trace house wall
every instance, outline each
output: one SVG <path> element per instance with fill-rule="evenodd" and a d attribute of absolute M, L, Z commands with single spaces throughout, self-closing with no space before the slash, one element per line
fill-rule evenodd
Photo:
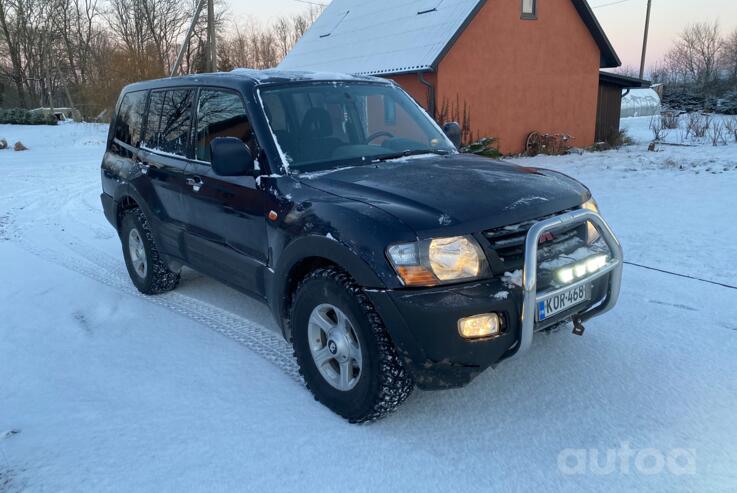
<path fill-rule="evenodd" d="M 418 73 L 408 73 L 410 74 L 389 75 L 383 77 L 392 80 L 397 83 L 406 91 L 421 105 L 427 110 L 429 107 L 429 88 L 420 81 Z M 425 80 L 435 86 L 437 81 L 436 74 L 432 73 L 426 73 L 422 76 Z"/>
<path fill-rule="evenodd" d="M 488 0 L 455 42 L 438 67 L 436 104 L 439 109 L 446 102 L 468 102 L 470 109 L 470 124 L 474 137 L 497 137 L 503 154 L 523 152 L 526 138 L 530 132 L 564 133 L 575 137 L 575 146 L 586 146 L 594 143 L 596 122 L 600 59 L 600 51 L 590 32 L 569 0 L 552 0 L 538 1 L 537 20 L 521 20 L 521 2 L 514 0 Z"/>

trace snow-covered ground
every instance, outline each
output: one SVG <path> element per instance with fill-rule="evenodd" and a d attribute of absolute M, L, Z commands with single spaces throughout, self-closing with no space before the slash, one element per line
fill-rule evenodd
<path fill-rule="evenodd" d="M 27 144 L 28 153 L 0 152 L 0 491 L 179 491 L 183 490 L 402 491 L 627 491 L 735 491 L 737 483 L 737 290 L 634 266 L 626 267 L 620 306 L 590 323 L 583 339 L 564 331 L 537 337 L 530 353 L 484 374 L 465 389 L 435 393 L 416 392 L 399 412 L 380 422 L 364 426 L 349 425 L 314 401 L 298 380 L 288 346 L 274 334 L 275 327 L 265 306 L 197 274 L 188 271 L 179 290 L 153 299 L 139 296 L 128 281 L 117 240 L 99 205 L 99 168 L 106 128 L 90 125 L 33 128 L 0 126 L 0 137 Z M 551 158 L 520 159 L 520 163 L 563 170 L 588 184 L 624 245 L 628 261 L 724 284 L 737 285 L 737 146 L 662 147 L 662 152 L 646 152 L 648 118 L 624 121 L 631 135 L 644 143 L 617 151 Z"/>

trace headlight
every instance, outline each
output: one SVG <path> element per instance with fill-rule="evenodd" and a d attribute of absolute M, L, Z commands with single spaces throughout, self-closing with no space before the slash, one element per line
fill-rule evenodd
<path fill-rule="evenodd" d="M 470 236 L 455 237 L 427 240 L 411 243 L 392 245 L 387 250 L 387 255 L 392 265 L 402 281 L 407 286 L 431 286 L 443 283 L 477 278 L 488 272 L 488 266 L 485 256 L 475 239 Z"/>
<path fill-rule="evenodd" d="M 600 238 L 600 234 L 595 225 L 588 221 L 587 226 L 587 244 L 590 245 L 596 242 Z M 595 200 L 592 198 L 586 202 L 582 206 L 581 208 L 589 210 L 598 214 L 599 210 L 598 205 Z"/>

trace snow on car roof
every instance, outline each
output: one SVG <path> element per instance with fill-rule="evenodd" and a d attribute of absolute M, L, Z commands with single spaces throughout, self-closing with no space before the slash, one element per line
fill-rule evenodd
<path fill-rule="evenodd" d="M 319 71 L 292 70 L 272 69 L 262 69 L 236 68 L 230 72 L 230 74 L 244 76 L 259 82 L 272 82 L 281 80 L 296 81 L 339 81 L 368 80 L 382 82 L 387 82 L 383 79 L 365 76 L 359 77 L 345 73 Z"/>
<path fill-rule="evenodd" d="M 334 0 L 282 62 L 278 69 L 291 70 L 314 70 L 365 75 L 410 72 L 431 69 L 445 49 L 482 2 L 478 0 L 371 0 Z"/>

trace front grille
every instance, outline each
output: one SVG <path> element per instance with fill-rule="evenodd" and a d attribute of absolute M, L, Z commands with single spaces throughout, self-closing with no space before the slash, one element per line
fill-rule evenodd
<path fill-rule="evenodd" d="M 524 265 L 525 247 L 526 238 L 529 230 L 535 223 L 549 218 L 553 215 L 530 221 L 485 231 L 482 235 L 488 240 L 488 244 L 495 257 L 491 260 L 492 268 L 497 275 L 522 269 Z M 578 224 L 573 226 L 562 225 L 559 229 L 551 231 L 554 238 L 541 244 L 538 251 L 538 262 L 540 263 L 573 253 L 580 248 L 586 246 L 586 224 Z M 562 211 L 561 214 L 569 211 Z"/>

